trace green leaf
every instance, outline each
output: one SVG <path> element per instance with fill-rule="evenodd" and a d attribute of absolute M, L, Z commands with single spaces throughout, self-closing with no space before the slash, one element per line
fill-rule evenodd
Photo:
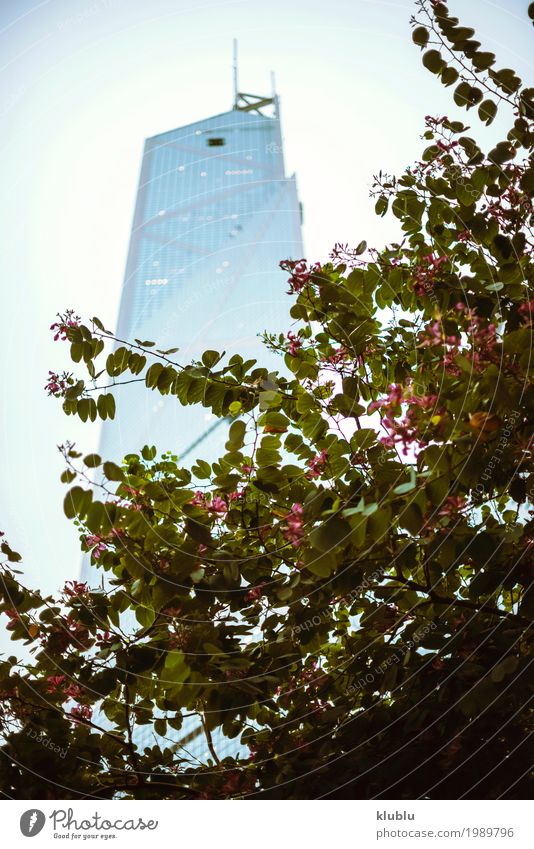
<path fill-rule="evenodd" d="M 226 445 L 227 450 L 232 451 L 238 451 L 243 445 L 246 432 L 246 424 L 243 420 L 239 420 L 232 423 L 229 429 L 228 439 Z"/>
<path fill-rule="evenodd" d="M 351 531 L 351 527 L 347 521 L 340 518 L 335 517 L 326 520 L 323 524 L 311 531 L 309 537 L 311 545 L 320 552 L 327 552 L 339 545 L 345 544 L 348 542 Z"/>
<path fill-rule="evenodd" d="M 154 460 L 157 454 L 157 450 L 156 446 L 152 446 L 144 445 L 141 451 L 141 457 L 148 462 Z"/>
<path fill-rule="evenodd" d="M 85 490 L 79 486 L 75 486 L 67 493 L 64 499 L 64 511 L 67 518 L 72 519 L 78 516 L 82 519 L 92 499 L 92 495 L 90 491 Z"/>
<path fill-rule="evenodd" d="M 162 672 L 163 683 L 168 683 L 169 679 L 174 682 L 184 682 L 188 677 L 190 670 L 183 653 L 178 651 L 172 651 L 167 653 L 167 654 Z"/>
<path fill-rule="evenodd" d="M 445 64 L 444 60 L 438 50 L 432 49 L 425 52 L 423 55 L 422 62 L 426 69 L 437 75 L 441 71 Z"/>
<path fill-rule="evenodd" d="M 136 608 L 135 615 L 137 620 L 143 627 L 148 628 L 154 623 L 156 616 L 155 611 L 148 607 L 140 605 Z"/>
<path fill-rule="evenodd" d="M 211 476 L 211 467 L 209 463 L 201 459 L 197 459 L 195 465 L 192 466 L 191 471 L 197 478 L 202 479 L 209 479 Z"/>
<path fill-rule="evenodd" d="M 118 465 L 111 461 L 106 461 L 103 465 L 103 470 L 105 475 L 108 480 L 113 481 L 122 481 L 124 478 L 124 472 Z"/>
<path fill-rule="evenodd" d="M 107 409 L 106 396 L 102 394 L 98 396 L 97 403 L 97 412 L 101 419 L 105 420 L 107 417 Z"/>
<path fill-rule="evenodd" d="M 77 412 L 80 418 L 84 422 L 86 422 L 89 416 L 89 398 L 83 398 L 77 402 Z"/>
<path fill-rule="evenodd" d="M 381 217 L 385 216 L 388 209 L 389 204 L 389 200 L 387 196 L 381 195 L 376 202 L 375 207 L 375 213 Z"/>
<path fill-rule="evenodd" d="M 476 69 L 480 71 L 486 70 L 490 67 L 495 63 L 495 54 L 488 52 L 476 52 L 472 57 L 471 55 L 471 60 Z"/>
<path fill-rule="evenodd" d="M 115 400 L 114 396 L 110 393 L 106 393 L 104 396 L 105 400 L 107 414 L 109 419 L 114 419 L 115 417 L 116 407 Z"/>
<path fill-rule="evenodd" d="M 478 114 L 480 119 L 486 123 L 486 125 L 491 124 L 497 113 L 497 105 L 492 101 L 486 98 L 480 105 L 478 109 Z"/>
<path fill-rule="evenodd" d="M 211 368 L 218 363 L 223 356 L 214 350 L 206 350 L 202 355 L 202 361 L 206 367 Z"/>
<path fill-rule="evenodd" d="M 418 26 L 413 30 L 412 35 L 412 39 L 415 44 L 421 47 L 425 47 L 429 39 L 429 32 L 426 28 L 422 26 Z"/>
<path fill-rule="evenodd" d="M 97 454 L 89 454 L 84 458 L 84 462 L 87 467 L 91 468 L 95 468 L 99 466 L 102 462 L 101 457 Z"/>
<path fill-rule="evenodd" d="M 145 382 L 147 387 L 152 389 L 156 387 L 158 382 L 159 377 L 163 371 L 163 367 L 161 363 L 157 362 L 148 368 L 145 378 Z"/>
<path fill-rule="evenodd" d="M 332 552 L 328 551 L 319 551 L 312 549 L 305 549 L 303 559 L 306 569 L 319 577 L 326 578 L 335 570 L 336 564 L 336 559 Z"/>
<path fill-rule="evenodd" d="M 453 66 L 447 66 L 442 69 L 441 75 L 441 80 L 444 85 L 447 86 L 454 84 L 457 80 L 459 76 L 458 72 Z"/>

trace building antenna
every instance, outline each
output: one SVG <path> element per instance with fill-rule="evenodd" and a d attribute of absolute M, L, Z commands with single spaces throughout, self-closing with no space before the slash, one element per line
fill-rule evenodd
<path fill-rule="evenodd" d="M 237 108 L 238 100 L 238 44 L 237 39 L 233 38 L 233 77 L 234 99 L 234 108 Z"/>
<path fill-rule="evenodd" d="M 271 96 L 273 101 L 274 107 L 274 114 L 275 118 L 279 118 L 279 106 L 278 97 L 276 91 L 275 72 L 271 70 L 271 88 L 272 92 Z"/>

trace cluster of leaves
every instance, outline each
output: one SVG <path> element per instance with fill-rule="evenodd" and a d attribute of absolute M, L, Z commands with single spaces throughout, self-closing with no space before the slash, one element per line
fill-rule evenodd
<path fill-rule="evenodd" d="M 432 37 L 461 57 L 461 83 L 491 94 L 514 110 L 514 125 L 506 141 L 485 155 L 460 121 L 428 117 L 423 159 L 397 179 L 379 176 L 374 187 L 377 214 L 397 216 L 403 239 L 381 251 L 337 246 L 328 265 L 308 267 L 304 261 L 287 261 L 294 325 L 289 333 L 266 341 L 284 357 L 284 374 L 270 373 L 253 362 L 207 350 L 200 362 L 182 365 L 147 341 L 118 340 L 95 318 L 90 327 L 65 315 L 57 323 L 75 364 L 85 364 L 87 374 L 52 384 L 67 413 L 90 419 L 114 416 L 113 387 L 136 381 L 183 404 L 201 404 L 230 423 L 224 455 L 212 464 L 200 459 L 188 470 L 176 457 L 147 446 L 118 463 L 65 446 L 66 515 L 78 523 L 84 548 L 106 578 L 102 588 L 72 582 L 58 601 L 24 589 L 13 563 L 19 558 L 5 543 L 1 603 L 14 637 L 31 647 L 31 663 L 8 657 L 0 666 L 4 741 L 0 780 L 5 795 L 19 797 L 229 798 L 523 797 L 531 788 L 529 686 L 532 645 L 534 525 L 529 508 L 533 495 L 533 283 L 532 198 L 534 191 L 531 94 L 514 75 L 492 71 L 492 60 L 440 3 L 420 2 L 413 40 L 426 47 Z M 207 743 L 205 763 L 189 756 L 184 730 L 191 717 Z M 241 754 L 221 759 L 215 742 L 218 733 L 241 742 Z M 443 83 L 452 83 L 450 62 L 438 68 Z M 139 745 L 142 729 L 154 732 L 152 745 Z"/>
<path fill-rule="evenodd" d="M 417 13 L 412 19 L 413 29 L 412 40 L 424 50 L 423 64 L 431 72 L 437 75 L 445 87 L 455 85 L 453 98 L 456 105 L 468 109 L 478 106 L 478 117 L 487 125 L 491 124 L 497 113 L 499 104 L 512 105 L 516 111 L 517 117 L 509 136 L 510 140 L 522 139 L 528 131 L 527 121 L 534 119 L 534 88 L 523 87 L 521 80 L 513 70 L 508 68 L 495 70 L 496 58 L 494 54 L 480 49 L 482 44 L 474 38 L 476 32 L 470 27 L 462 26 L 457 18 L 451 15 L 446 4 L 437 0 L 416 0 Z M 528 15 L 534 22 L 534 4 L 529 4 Z"/>

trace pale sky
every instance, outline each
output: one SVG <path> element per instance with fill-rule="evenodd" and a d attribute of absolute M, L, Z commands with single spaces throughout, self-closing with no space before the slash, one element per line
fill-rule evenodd
<path fill-rule="evenodd" d="M 281 100 L 287 171 L 297 171 L 300 198 L 304 206 L 304 238 L 308 260 L 325 260 L 335 241 L 381 245 L 397 235 L 394 221 L 375 219 L 367 192 L 374 172 L 398 172 L 417 158 L 425 113 L 465 117 L 436 79 L 422 68 L 419 51 L 411 42 L 409 19 L 414 5 L 408 0 L 212 0 L 2 0 L 0 7 L 0 155 L 2 258 L 2 384 L 0 418 L 1 469 L 0 528 L 23 557 L 27 581 L 50 592 L 80 573 L 78 536 L 61 511 L 65 488 L 58 480 L 63 466 L 55 445 L 71 438 L 85 453 L 97 448 L 98 426 L 65 417 L 58 402 L 46 397 L 43 387 L 48 369 L 61 370 L 67 363 L 64 349 L 53 343 L 48 329 L 57 311 L 72 307 L 83 316 L 99 315 L 109 327 L 115 325 L 144 138 L 224 111 L 232 105 L 232 38 L 239 38 L 240 89 L 261 94 L 270 93 L 270 71 L 274 69 Z M 485 48 L 497 53 L 499 67 L 513 67 L 532 84 L 532 32 L 526 16 L 527 0 L 452 0 L 449 4 L 465 25 L 473 25 Z M 482 140 L 498 130 L 485 131 L 472 116 L 473 134 Z"/>

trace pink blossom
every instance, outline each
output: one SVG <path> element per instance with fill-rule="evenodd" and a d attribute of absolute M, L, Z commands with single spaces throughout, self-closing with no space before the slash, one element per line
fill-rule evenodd
<path fill-rule="evenodd" d="M 67 310 L 63 315 L 58 314 L 59 321 L 52 324 L 49 329 L 56 332 L 54 334 L 54 342 L 59 340 L 64 341 L 68 338 L 67 333 L 68 329 L 74 327 L 79 327 L 81 319 L 80 316 L 74 314 L 74 310 Z"/>
<path fill-rule="evenodd" d="M 424 330 L 419 335 L 420 343 L 421 347 L 428 347 L 444 345 L 453 346 L 458 346 L 460 343 L 460 337 L 457 335 L 451 335 L 447 336 L 444 332 L 442 323 L 437 321 L 432 324 L 427 325 Z"/>
<path fill-rule="evenodd" d="M 225 500 L 221 496 L 215 495 L 208 504 L 208 510 L 215 513 L 222 514 L 226 513 L 228 509 L 228 506 Z"/>
<path fill-rule="evenodd" d="M 47 691 L 48 693 L 52 693 L 56 692 L 63 683 L 65 679 L 65 675 L 59 675 L 57 676 L 50 676 L 46 679 L 48 684 Z"/>
<path fill-rule="evenodd" d="M 285 538 L 292 543 L 293 547 L 298 547 L 301 545 L 304 534 L 303 523 L 303 507 L 301 503 L 294 503 L 290 511 L 285 518 L 286 525 L 282 528 L 282 532 Z"/>
<path fill-rule="evenodd" d="M 88 590 L 88 585 L 84 581 L 84 583 L 76 581 L 67 581 L 65 584 L 64 591 L 63 591 L 66 596 L 73 597 L 85 594 Z"/>
<path fill-rule="evenodd" d="M 423 296 L 429 294 L 433 289 L 442 266 L 450 261 L 446 255 L 436 256 L 432 253 L 423 257 L 422 262 L 415 267 L 414 274 L 414 293 L 419 296 Z"/>
<path fill-rule="evenodd" d="M 57 397 L 63 395 L 68 387 L 66 380 L 60 377 L 55 373 L 49 370 L 48 375 L 48 381 L 43 388 L 48 392 L 48 394 Z"/>
<path fill-rule="evenodd" d="M 243 498 L 246 492 L 246 488 L 242 488 L 244 489 L 234 491 L 228 494 L 228 501 L 231 502 Z"/>
<path fill-rule="evenodd" d="M 326 463 L 328 458 L 328 454 L 326 450 L 322 450 L 319 454 L 307 461 L 307 465 L 309 469 L 305 476 L 309 479 L 320 477 L 325 468 Z"/>
<path fill-rule="evenodd" d="M 533 316 L 534 310 L 534 299 L 531 300 L 520 305 L 518 311 L 522 317 L 526 324 L 531 324 Z"/>
<path fill-rule="evenodd" d="M 339 349 L 334 350 L 333 354 L 326 357 L 325 361 L 333 365 L 338 365 L 345 361 L 348 357 L 348 353 L 344 347 L 340 347 Z"/>
<path fill-rule="evenodd" d="M 89 706 L 85 705 L 75 705 L 70 712 L 70 716 L 76 721 L 90 721 L 92 717 L 92 710 Z"/>
<path fill-rule="evenodd" d="M 435 436 L 436 428 L 441 426 L 441 421 L 445 411 L 437 407 L 438 397 L 432 394 L 419 396 L 412 393 L 409 386 L 405 391 L 399 384 L 392 384 L 389 389 L 389 394 L 385 399 L 374 401 L 368 406 L 368 413 L 378 409 L 383 409 L 382 424 L 387 431 L 386 435 L 380 438 L 380 442 L 387 448 L 394 448 L 397 443 L 402 443 L 403 453 L 407 454 L 409 448 L 413 445 L 420 447 L 426 443 L 425 432 L 431 424 L 433 428 L 432 435 Z M 406 405 L 406 413 L 400 418 L 402 405 Z M 425 415 L 430 412 L 432 416 Z"/>
<path fill-rule="evenodd" d="M 302 289 L 310 280 L 313 274 L 321 271 L 321 265 L 317 262 L 308 268 L 305 258 L 297 261 L 291 260 L 283 260 L 280 264 L 281 269 L 290 273 L 288 280 L 290 287 L 288 294 L 299 293 Z"/>
<path fill-rule="evenodd" d="M 206 506 L 206 495 L 199 490 L 197 490 L 194 495 L 190 502 L 194 506 L 205 508 Z"/>
<path fill-rule="evenodd" d="M 263 589 L 265 585 L 263 583 L 259 585 L 250 589 L 245 596 L 245 601 L 253 602 L 258 600 L 263 594 Z"/>
<path fill-rule="evenodd" d="M 100 555 L 107 550 L 106 544 L 101 536 L 95 535 L 87 535 L 85 539 L 86 544 L 88 548 L 92 548 L 92 552 L 91 552 L 95 559 L 99 559 Z"/>
<path fill-rule="evenodd" d="M 20 616 L 17 610 L 13 608 L 4 610 L 4 612 L 8 617 L 10 621 L 6 626 L 6 630 L 13 630 L 15 626 L 17 621 L 20 621 Z"/>
<path fill-rule="evenodd" d="M 66 687 L 64 689 L 64 695 L 68 698 L 75 699 L 79 699 L 82 694 L 82 691 L 78 684 L 71 683 Z"/>
<path fill-rule="evenodd" d="M 295 334 L 290 331 L 287 334 L 287 338 L 289 342 L 287 349 L 290 356 L 296 356 L 297 352 L 302 346 L 302 340 L 298 338 Z"/>
<path fill-rule="evenodd" d="M 466 498 L 459 496 L 448 496 L 443 503 L 438 513 L 438 516 L 446 516 L 448 517 L 456 515 L 459 511 L 465 507 L 466 503 Z"/>
<path fill-rule="evenodd" d="M 453 141 L 449 143 L 446 143 L 440 140 L 439 139 L 436 143 L 438 148 L 442 151 L 447 152 L 448 152 L 455 147 L 458 146 L 458 141 Z"/>

